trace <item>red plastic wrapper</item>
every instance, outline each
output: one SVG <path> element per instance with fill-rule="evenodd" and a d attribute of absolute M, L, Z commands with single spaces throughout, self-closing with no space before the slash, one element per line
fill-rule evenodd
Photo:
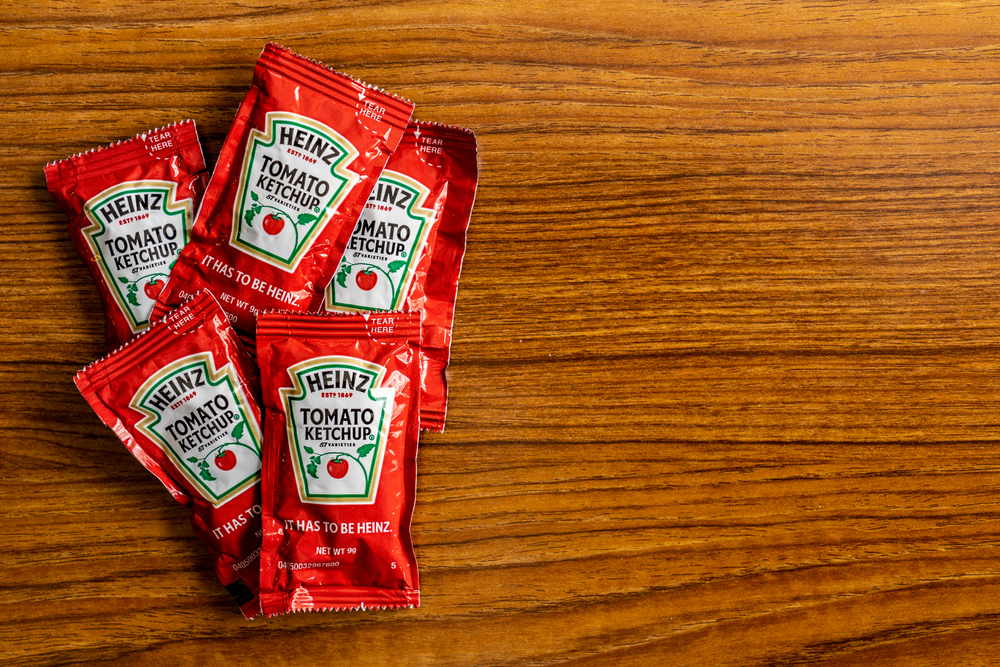
<path fill-rule="evenodd" d="M 183 251 L 166 288 L 159 296 L 155 317 L 200 289 L 210 289 L 230 316 L 235 328 L 250 340 L 255 334 L 256 315 L 264 310 L 317 311 L 352 230 L 390 154 L 394 151 L 412 114 L 413 105 L 269 43 L 258 58 L 251 89 L 242 102 L 225 141 L 193 229 L 192 241 Z"/>
<path fill-rule="evenodd" d="M 74 379 L 80 391 L 104 423 L 110 427 L 141 464 L 154 474 L 180 503 L 193 508 L 192 526 L 214 557 L 216 575 L 249 620 L 259 613 L 258 587 L 261 534 L 260 477 L 262 444 L 259 373 L 212 294 L 203 291 L 129 344 L 80 371 Z"/>
<path fill-rule="evenodd" d="M 163 289 L 175 261 L 189 239 L 191 227 L 208 179 L 205 162 L 194 121 L 184 121 L 138 135 L 134 138 L 46 165 L 45 172 L 48 187 L 54 199 L 70 219 L 69 231 L 74 246 L 94 277 L 104 304 L 106 319 L 106 340 L 110 349 L 117 348 L 147 328 L 154 302 Z"/>
<path fill-rule="evenodd" d="M 326 290 L 326 310 L 348 312 L 371 310 L 419 310 L 423 312 L 421 350 L 422 384 L 421 407 L 421 428 L 439 432 L 444 430 L 447 405 L 446 369 L 449 361 L 456 294 L 466 245 L 466 237 L 478 181 L 476 137 L 470 130 L 414 121 L 409 125 L 397 149 L 388 162 L 352 234 L 335 277 Z"/>
<path fill-rule="evenodd" d="M 264 535 L 261 556 L 261 603 L 263 613 L 270 615 L 292 611 L 419 606 L 418 574 L 410 533 L 416 483 L 416 460 L 419 432 L 419 313 L 389 313 L 348 315 L 314 315 L 294 313 L 266 313 L 259 316 L 257 341 L 266 418 L 262 499 Z"/>

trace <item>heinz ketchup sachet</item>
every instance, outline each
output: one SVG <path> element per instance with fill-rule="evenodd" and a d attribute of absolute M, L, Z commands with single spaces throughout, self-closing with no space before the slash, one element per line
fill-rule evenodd
<path fill-rule="evenodd" d="M 478 181 L 476 136 L 469 130 L 429 123 L 411 122 L 399 145 L 386 165 L 350 238 L 335 275 L 326 292 L 326 309 L 333 311 L 396 310 L 419 310 L 423 312 L 421 349 L 422 383 L 421 428 L 441 432 L 444 427 L 447 403 L 447 384 L 445 371 L 449 361 L 456 293 L 466 246 L 466 237 Z"/>
<path fill-rule="evenodd" d="M 259 613 L 260 489 L 262 438 L 258 371 L 221 308 L 209 292 L 202 292 L 128 344 L 79 372 L 75 379 L 78 388 L 104 423 L 109 426 L 135 457 L 163 483 L 176 500 L 193 509 L 192 524 L 196 535 L 206 544 L 214 560 L 216 575 L 248 619 Z"/>
<path fill-rule="evenodd" d="M 419 431 L 419 312 L 340 315 L 265 313 L 258 318 L 257 346 L 266 416 L 262 494 L 261 607 L 266 615 L 308 610 L 391 608 L 419 605 L 418 573 L 410 533 L 416 483 L 416 459 Z"/>
<path fill-rule="evenodd" d="M 130 139 L 46 165 L 45 172 L 48 187 L 54 199 L 70 219 L 69 231 L 73 244 L 96 281 L 104 306 L 106 321 L 106 339 L 110 349 L 117 348 L 148 327 L 154 302 L 166 283 L 172 266 L 188 240 L 193 221 L 208 179 L 205 163 L 194 121 L 185 121 L 137 135 Z"/>
<path fill-rule="evenodd" d="M 251 88 L 241 104 L 225 141 L 192 232 L 192 242 L 184 249 L 165 290 L 158 296 L 157 315 L 200 289 L 209 288 L 218 298 L 238 331 L 252 340 L 257 314 L 264 310 L 316 311 L 321 307 L 325 287 L 330 282 L 355 224 L 388 158 L 398 144 L 412 112 L 412 104 L 352 79 L 270 43 L 258 58 Z"/>

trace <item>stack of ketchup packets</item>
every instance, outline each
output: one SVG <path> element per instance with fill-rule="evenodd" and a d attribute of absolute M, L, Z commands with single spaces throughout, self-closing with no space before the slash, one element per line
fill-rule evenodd
<path fill-rule="evenodd" d="M 54 199 L 69 216 L 72 241 L 94 276 L 105 307 L 109 355 L 78 372 L 74 382 L 100 418 L 179 502 L 192 508 L 192 528 L 212 554 L 217 576 L 247 618 L 298 611 L 419 606 L 418 574 L 410 532 L 416 485 L 416 455 L 420 431 L 443 431 L 447 406 L 446 368 L 449 360 L 455 300 L 478 178 L 476 135 L 465 129 L 410 120 L 414 105 L 270 43 L 257 61 L 252 87 L 240 105 L 210 179 L 193 121 L 187 120 L 45 166 L 46 180 Z"/>

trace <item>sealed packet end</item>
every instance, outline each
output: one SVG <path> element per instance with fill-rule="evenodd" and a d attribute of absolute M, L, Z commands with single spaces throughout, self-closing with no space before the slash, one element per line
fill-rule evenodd
<path fill-rule="evenodd" d="M 263 594 L 261 600 L 261 612 L 269 617 L 289 613 L 308 611 L 359 611 L 399 609 L 420 607 L 419 590 L 389 591 L 383 588 L 371 587 L 359 587 L 348 590 L 332 592 L 323 587 L 317 589 L 300 586 L 292 591 L 273 594 Z"/>
<path fill-rule="evenodd" d="M 264 468 L 262 474 L 261 608 L 268 616 L 295 611 L 349 610 L 419 606 L 418 572 L 409 528 L 415 499 L 420 388 L 419 365 L 420 312 L 394 312 L 336 315 L 266 312 L 258 317 L 257 342 L 266 415 Z"/>

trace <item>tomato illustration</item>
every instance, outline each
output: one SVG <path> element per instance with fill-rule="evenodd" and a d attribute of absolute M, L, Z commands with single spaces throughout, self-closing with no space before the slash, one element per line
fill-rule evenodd
<path fill-rule="evenodd" d="M 227 471 L 232 470 L 235 466 L 237 461 L 235 455 L 232 450 L 225 450 L 215 457 L 214 463 L 220 470 Z"/>
<path fill-rule="evenodd" d="M 284 227 L 285 222 L 283 218 L 268 213 L 263 220 L 263 230 L 269 235 L 273 236 L 279 234 Z"/>
<path fill-rule="evenodd" d="M 145 284 L 144 288 L 144 292 L 149 299 L 156 300 L 156 299 L 162 290 L 164 282 L 158 278 L 154 278 Z"/>
<path fill-rule="evenodd" d="M 356 274 L 355 279 L 357 286 L 364 291 L 369 291 L 374 288 L 378 280 L 378 275 L 373 271 L 367 269 L 363 269 Z"/>
<path fill-rule="evenodd" d="M 339 479 L 345 477 L 349 469 L 349 462 L 345 459 L 332 459 L 327 464 L 327 471 L 332 478 Z"/>

